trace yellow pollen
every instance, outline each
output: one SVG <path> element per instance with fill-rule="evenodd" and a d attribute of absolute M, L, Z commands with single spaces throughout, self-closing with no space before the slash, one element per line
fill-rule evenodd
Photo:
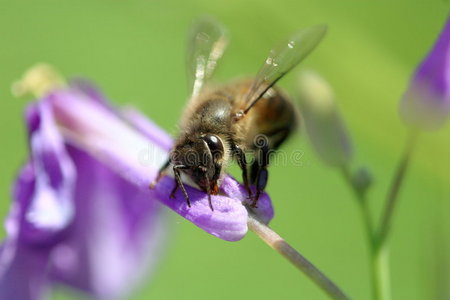
<path fill-rule="evenodd" d="M 48 64 L 44 63 L 38 63 L 26 71 L 20 80 L 16 81 L 12 86 L 12 94 L 16 97 L 22 97 L 30 94 L 38 98 L 43 96 L 47 94 L 51 91 L 65 86 L 66 84 L 63 76 L 52 66 Z"/>

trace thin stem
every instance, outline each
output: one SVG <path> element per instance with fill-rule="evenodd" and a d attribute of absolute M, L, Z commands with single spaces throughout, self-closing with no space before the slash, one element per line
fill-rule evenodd
<path fill-rule="evenodd" d="M 351 299 L 343 293 L 345 292 L 340 289 L 327 277 L 318 269 L 290 245 L 273 230 L 258 219 L 256 215 L 249 210 L 248 227 L 251 230 L 267 244 L 282 255 L 314 282 L 333 299 L 340 300 Z"/>
<path fill-rule="evenodd" d="M 417 138 L 418 132 L 412 130 L 410 135 L 400 162 L 397 169 L 388 194 L 380 225 L 380 229 L 377 232 L 372 224 L 369 210 L 366 199 L 365 191 L 361 191 L 355 184 L 352 179 L 349 169 L 345 165 L 342 169 L 343 176 L 351 188 L 357 198 L 367 237 L 369 246 L 371 262 L 370 266 L 371 270 L 373 293 L 373 299 L 378 300 L 390 300 L 389 260 L 388 247 L 385 242 L 391 226 L 392 218 L 398 195 L 406 173 Z"/>
<path fill-rule="evenodd" d="M 373 281 L 375 294 L 374 295 L 377 300 L 391 300 L 390 284 L 389 263 L 389 256 L 387 244 L 382 247 L 377 248 L 373 247 L 372 250 L 372 261 L 371 259 L 373 274 Z"/>
<path fill-rule="evenodd" d="M 399 163 L 389 190 L 386 200 L 379 229 L 375 234 L 374 238 L 374 242 L 372 246 L 372 268 L 374 275 L 375 299 L 386 300 L 391 299 L 390 286 L 389 261 L 389 257 L 387 239 L 391 226 L 393 214 L 395 209 L 400 189 L 404 180 L 417 139 L 418 131 L 412 130 L 405 146 L 404 152 Z"/>
<path fill-rule="evenodd" d="M 384 257 L 380 256 L 380 253 L 377 253 L 376 248 L 376 242 L 375 231 L 372 225 L 370 214 L 368 207 L 363 195 L 361 195 L 359 201 L 359 206 L 365 229 L 368 245 L 369 254 L 370 260 L 370 273 L 372 285 L 372 296 L 374 300 L 387 300 L 389 299 L 385 296 L 390 294 L 390 287 L 388 283 L 390 281 L 383 275 L 387 274 L 385 271 L 388 267 L 385 262 Z"/>
<path fill-rule="evenodd" d="M 399 192 L 403 182 L 406 172 L 408 168 L 412 153 L 415 147 L 418 135 L 418 131 L 411 131 L 411 133 L 408 140 L 399 164 L 397 168 L 387 196 L 377 237 L 376 243 L 378 248 L 382 247 L 389 233 L 390 227 L 391 229 L 392 218 L 396 205 L 398 197 Z"/>
<path fill-rule="evenodd" d="M 381 296 L 386 293 L 385 288 L 384 281 L 381 274 L 385 274 L 379 267 L 378 260 L 376 256 L 375 247 L 375 231 L 373 226 L 369 209 L 367 204 L 366 197 L 366 193 L 358 189 L 354 184 L 350 171 L 347 166 L 343 166 L 341 170 L 343 176 L 345 180 L 348 184 L 350 188 L 354 193 L 360 213 L 364 225 L 365 233 L 367 239 L 370 261 L 369 265 L 372 287 L 372 298 L 375 300 L 386 299 Z"/>
<path fill-rule="evenodd" d="M 374 243 L 374 230 L 368 206 L 367 205 L 366 196 L 365 192 L 360 191 L 354 184 L 352 180 L 351 174 L 347 166 L 343 166 L 341 170 L 344 178 L 353 192 L 357 200 L 360 211 L 363 221 L 366 233 L 368 240 L 369 246 L 372 247 Z"/>

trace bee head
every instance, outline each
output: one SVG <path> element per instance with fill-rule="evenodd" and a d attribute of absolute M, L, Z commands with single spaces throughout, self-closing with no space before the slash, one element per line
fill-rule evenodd
<path fill-rule="evenodd" d="M 171 162 L 175 165 L 180 165 L 184 166 L 183 171 L 186 174 L 203 190 L 211 194 L 217 194 L 219 189 L 218 184 L 222 169 L 222 163 L 225 151 L 225 149 L 222 141 L 217 135 L 209 134 L 201 134 L 197 137 L 189 139 L 177 144 L 171 154 Z"/>

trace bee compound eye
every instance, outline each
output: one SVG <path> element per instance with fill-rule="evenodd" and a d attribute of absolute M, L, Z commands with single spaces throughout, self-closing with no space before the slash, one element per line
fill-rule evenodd
<path fill-rule="evenodd" d="M 212 153 L 219 153 L 217 152 L 223 153 L 224 149 L 223 144 L 220 138 L 215 135 L 205 135 L 207 136 L 203 137 L 209 148 Z"/>

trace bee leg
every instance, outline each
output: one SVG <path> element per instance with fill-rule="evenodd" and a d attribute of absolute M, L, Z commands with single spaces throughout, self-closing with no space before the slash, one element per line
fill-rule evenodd
<path fill-rule="evenodd" d="M 175 198 L 175 194 L 178 188 L 178 183 L 179 182 L 175 181 L 175 184 L 170 194 L 170 198 L 173 198 L 171 199 Z"/>
<path fill-rule="evenodd" d="M 238 146 L 237 145 L 233 145 L 233 151 L 236 156 L 237 162 L 242 171 L 242 176 L 244 184 L 245 187 L 248 193 L 249 199 L 252 199 L 252 194 L 249 183 L 247 167 L 247 163 L 244 151 Z"/>
<path fill-rule="evenodd" d="M 215 211 L 214 210 L 212 203 L 211 194 L 211 190 L 209 180 L 207 176 L 206 175 L 205 173 L 205 178 L 207 182 L 207 192 L 209 204 L 211 211 Z"/>
<path fill-rule="evenodd" d="M 214 211 L 213 205 L 212 204 L 211 195 L 212 194 L 208 193 L 208 198 L 209 204 L 211 211 Z"/>
<path fill-rule="evenodd" d="M 252 165 L 251 174 L 251 179 L 253 183 L 256 187 L 256 193 L 254 197 L 252 202 L 251 207 L 257 207 L 257 202 L 261 194 L 264 190 L 267 184 L 268 178 L 268 172 L 267 168 L 269 164 L 270 148 L 269 150 L 268 141 L 261 146 L 257 148 L 257 152 L 255 154 L 255 160 Z"/>
<path fill-rule="evenodd" d="M 257 180 L 255 184 L 256 186 L 256 194 L 251 205 L 252 207 L 256 208 L 257 206 L 257 202 L 260 196 L 260 195 L 264 190 L 267 184 L 268 176 L 268 171 L 266 167 L 259 169 Z"/>
<path fill-rule="evenodd" d="M 170 163 L 170 159 L 168 159 L 164 165 L 159 169 L 158 174 L 156 178 L 150 185 L 150 189 L 153 189 L 160 180 L 166 175 L 168 167 L 169 167 Z"/>
<path fill-rule="evenodd" d="M 183 165 L 175 165 L 173 168 L 174 173 L 175 177 L 175 182 L 176 180 L 175 186 L 171 193 L 171 198 L 174 198 L 177 188 L 180 187 L 183 193 L 187 203 L 188 207 L 191 207 L 191 203 L 190 202 L 189 197 L 183 183 L 181 179 L 180 169 L 187 169 L 187 167 Z"/>

